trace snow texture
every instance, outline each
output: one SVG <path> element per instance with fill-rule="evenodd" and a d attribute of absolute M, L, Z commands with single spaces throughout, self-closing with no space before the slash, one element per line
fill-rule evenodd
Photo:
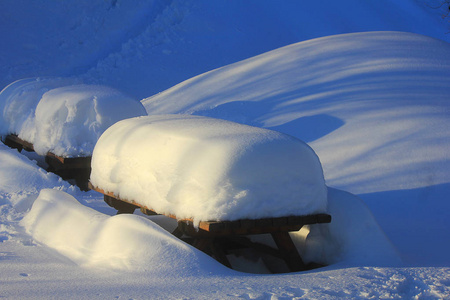
<path fill-rule="evenodd" d="M 48 152 L 65 157 L 90 156 L 99 137 L 109 126 L 122 119 L 144 115 L 146 111 L 139 102 L 110 87 L 93 85 L 73 84 L 76 80 L 53 78 L 46 79 L 34 78 L 16 81 L 5 88 L 0 94 L 0 106 L 3 112 L 3 120 L 0 129 L 2 135 L 11 134 L 17 134 L 20 138 L 33 144 L 36 152 L 44 156 Z"/>
<path fill-rule="evenodd" d="M 93 152 L 91 180 L 92 184 L 121 198 L 131 200 L 166 215 L 174 215 L 180 219 L 192 217 L 195 221 L 253 219 L 326 212 L 326 190 L 320 161 L 311 148 L 301 141 L 290 136 L 273 131 L 222 120 L 188 115 L 159 115 L 123 120 L 110 127 L 100 138 Z"/>
<path fill-rule="evenodd" d="M 81 266 L 134 271 L 170 272 L 177 273 L 181 276 L 210 270 L 201 270 L 204 265 L 226 273 L 226 268 L 208 256 L 184 243 L 159 226 L 145 218 L 133 215 L 119 215 L 111 217 L 80 204 L 74 197 L 61 191 L 45 189 L 40 192 L 31 210 L 22 220 L 21 224 L 34 239 L 55 249 Z"/>
<path fill-rule="evenodd" d="M 93 85 L 75 85 L 53 89 L 44 94 L 36 109 L 36 136 L 33 142 L 37 153 L 43 154 L 49 151 L 64 157 L 75 156 L 90 156 L 98 139 L 104 131 L 119 120 L 145 115 L 145 110 L 139 102 L 112 88 Z"/>
<path fill-rule="evenodd" d="M 34 112 L 42 95 L 51 89 L 83 82 L 111 86 L 142 100 L 150 114 L 186 113 L 213 117 L 283 132 L 307 142 L 320 158 L 328 188 L 327 211 L 333 215 L 333 223 L 307 227 L 291 235 L 305 259 L 332 263 L 326 267 L 310 272 L 259 276 L 226 270 L 198 251 L 164 234 L 148 221 L 136 216 L 112 217 L 115 213 L 97 192 L 84 192 L 39 167 L 43 161 L 37 155 L 0 146 L 0 298 L 13 299 L 187 299 L 448 299 L 450 294 L 450 222 L 449 132 L 450 40 L 447 8 L 440 0 L 316 1 L 165 0 L 107 1 L 72 0 L 62 1 L 0 1 L 0 87 L 26 77 L 0 94 L 0 134 L 21 131 L 24 123 Z M 169 252 L 177 254 L 162 260 L 140 250 L 163 252 L 159 242 L 167 242 Z M 24 96 L 10 107 L 17 115 L 5 114 L 5 96 L 17 93 Z M 19 224 L 39 195 L 39 200 L 30 212 L 34 219 L 27 226 L 28 233 Z M 171 219 L 153 215 L 147 218 L 171 231 Z M 112 250 L 123 255 L 99 266 L 97 258 L 103 254 L 110 257 Z M 123 244 L 117 245 L 116 237 L 129 242 L 142 256 L 138 258 Z M 139 224 L 142 240 L 133 239 L 134 224 Z M 240 265 L 256 266 L 248 257 L 239 257 Z M 77 77 L 64 84 L 54 77 L 42 76 Z M 116 233 L 105 228 L 109 218 L 116 226 Z M 97 241 L 109 241 L 104 249 L 97 247 Z M 70 236 L 61 235 L 58 225 L 70 232 Z M 49 232 L 36 231 L 38 223 Z M 84 223 L 90 215 L 93 227 Z M 156 95 L 185 80 L 182 84 Z M 402 259 L 399 266 L 396 251 Z"/>
<path fill-rule="evenodd" d="M 74 84 L 78 81 L 74 79 L 64 78 L 27 78 L 15 81 L 4 88 L 0 93 L 0 112 L 2 117 L 0 120 L 0 135 L 15 134 L 19 134 L 26 140 L 34 140 L 35 112 L 38 104 L 43 94 L 54 88 Z"/>

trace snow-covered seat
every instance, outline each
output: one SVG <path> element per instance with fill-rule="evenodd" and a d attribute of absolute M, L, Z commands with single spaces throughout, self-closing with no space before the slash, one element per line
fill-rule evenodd
<path fill-rule="evenodd" d="M 132 212 L 139 207 L 144 212 L 162 214 L 177 219 L 179 223 L 176 233 L 197 237 L 196 247 L 203 250 L 212 246 L 211 238 L 237 235 L 271 233 L 280 249 L 284 249 L 285 258 L 289 260 L 293 270 L 301 269 L 301 260 L 287 232 L 300 229 L 305 224 L 330 222 L 330 216 L 326 214 L 327 192 L 320 162 L 313 150 L 305 143 L 293 137 L 277 132 L 227 121 L 197 116 L 177 115 L 156 115 L 129 119 L 118 122 L 105 131 L 96 144 L 92 158 L 92 169 L 90 181 L 92 188 L 104 194 L 106 202 L 121 212 Z"/>
<path fill-rule="evenodd" d="M 10 146 L 35 152 L 46 157 L 46 162 L 50 165 L 49 170 L 57 173 L 66 178 L 72 178 L 79 179 L 79 184 L 87 185 L 90 171 L 90 161 L 93 149 L 99 137 L 109 126 L 122 119 L 139 116 L 146 115 L 146 110 L 139 101 L 133 99 L 114 89 L 105 86 L 78 84 L 73 80 L 57 78 L 33 78 L 15 81 L 0 92 L 0 108 L 3 115 L 0 132 L 3 141 Z"/>

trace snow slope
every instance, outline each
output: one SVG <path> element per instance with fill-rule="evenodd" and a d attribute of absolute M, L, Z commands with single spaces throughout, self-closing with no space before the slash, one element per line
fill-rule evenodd
<path fill-rule="evenodd" d="M 5 86 L 11 82 L 25 77 L 82 75 L 87 81 L 115 87 L 131 95 L 142 98 L 155 94 L 198 74 L 293 43 L 318 37 L 350 32 L 384 30 L 393 30 L 420 33 L 450 42 L 448 22 L 440 17 L 444 12 L 430 7 L 436 0 L 386 0 L 370 1 L 348 0 L 340 1 L 326 0 L 318 1 L 312 0 L 302 1 L 290 0 L 280 1 L 200 0 L 146 0 L 124 1 L 118 0 L 100 1 L 78 0 L 29 2 L 25 0 L 0 2 L 0 35 L 2 42 L 0 53 L 0 86 Z"/>

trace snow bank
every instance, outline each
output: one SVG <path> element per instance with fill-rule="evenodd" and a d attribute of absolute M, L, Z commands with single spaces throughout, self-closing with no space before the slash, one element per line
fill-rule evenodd
<path fill-rule="evenodd" d="M 303 258 L 307 261 L 320 262 L 326 264 L 335 264 L 340 262 L 344 262 L 349 265 L 378 266 L 395 266 L 401 264 L 401 260 L 397 251 L 382 230 L 374 218 L 371 212 L 361 199 L 350 193 L 332 188 L 328 188 L 328 205 L 327 210 L 333 217 L 332 223 L 328 224 L 318 224 L 309 226 L 310 230 L 303 245 Z M 300 232 L 292 234 L 299 239 Z"/>
<path fill-rule="evenodd" d="M 34 129 L 35 110 L 43 94 L 54 88 L 75 84 L 77 80 L 66 78 L 47 78 L 28 78 L 15 81 L 4 88 L 0 93 L 0 135 L 12 134 L 20 134 L 26 140 L 34 140 Z"/>
<path fill-rule="evenodd" d="M 74 85 L 55 89 L 44 94 L 36 109 L 36 136 L 34 142 L 36 153 L 44 154 L 49 151 L 61 156 L 87 156 L 91 154 L 98 139 L 103 132 L 114 123 L 120 120 L 147 114 L 141 103 L 116 90 L 108 87 L 93 85 Z"/>
<path fill-rule="evenodd" d="M 79 203 L 75 198 L 68 194 L 57 190 L 43 189 L 29 213 L 22 219 L 21 224 L 34 239 L 56 250 L 78 264 L 84 266 L 91 266 L 124 270 L 162 272 L 166 275 L 171 274 L 178 276 L 189 274 L 193 275 L 201 271 L 213 270 L 228 272 L 225 268 L 208 256 L 182 242 L 149 220 L 135 215 L 119 215 L 111 217 L 100 213 Z"/>
<path fill-rule="evenodd" d="M 415 188 L 450 182 L 450 152 L 441 150 L 450 148 L 450 108 L 449 103 L 450 67 L 450 44 L 428 37 L 404 32 L 366 32 L 323 37 L 291 45 L 197 76 L 155 96 L 142 101 L 150 114 L 169 114 L 176 113 L 199 114 L 272 129 L 292 135 L 308 142 L 320 157 L 328 185 L 354 193 L 366 193 L 390 190 Z"/>
<path fill-rule="evenodd" d="M 20 80 L 9 85 L 0 94 L 0 107 L 4 116 L 0 122 L 0 134 L 4 135 L 12 133 L 17 134 L 21 138 L 34 144 L 36 152 L 43 155 L 50 151 L 58 155 L 66 157 L 73 156 L 87 156 L 91 154 L 97 140 L 106 129 L 117 121 L 146 114 L 144 107 L 137 101 L 112 88 L 95 85 L 74 84 L 75 80 L 70 79 L 50 78 L 44 79 L 33 78 Z"/>
<path fill-rule="evenodd" d="M 91 180 L 92 184 L 117 195 L 123 199 L 130 199 L 164 214 L 173 214 L 180 218 L 193 218 L 198 221 L 205 220 L 235 220 L 245 218 L 256 218 L 311 214 L 326 211 L 326 190 L 320 161 L 312 149 L 300 140 L 281 133 L 222 120 L 186 115 L 162 115 L 130 119 L 119 122 L 108 129 L 100 138 L 93 152 Z"/>
<path fill-rule="evenodd" d="M 41 168 L 36 165 L 36 162 L 31 160 L 1 143 L 0 144 L 0 206 L 4 204 L 12 206 L 18 212 L 25 212 L 32 207 L 31 205 L 38 195 L 40 190 L 44 188 L 56 188 L 67 191 L 73 192 L 76 188 L 72 186 L 55 174 L 46 172 Z M 0 214 L 0 223 L 3 217 Z"/>

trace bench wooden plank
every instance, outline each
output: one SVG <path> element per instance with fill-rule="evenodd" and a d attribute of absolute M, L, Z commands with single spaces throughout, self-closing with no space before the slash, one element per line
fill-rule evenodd
<path fill-rule="evenodd" d="M 61 170 L 74 169 L 90 169 L 91 167 L 91 161 L 92 157 L 91 156 L 81 157 L 62 157 L 50 152 L 48 152 L 46 156 L 46 162 L 51 166 L 57 171 Z"/>
<path fill-rule="evenodd" d="M 178 220 L 179 224 L 183 224 L 181 230 L 186 234 L 192 236 L 215 236 L 234 235 L 261 234 L 288 231 L 296 231 L 300 230 L 302 226 L 310 224 L 323 223 L 327 223 L 331 222 L 331 216 L 327 214 L 315 214 L 317 215 L 296 216 L 269 218 L 265 218 L 253 220 L 248 219 L 233 221 L 200 221 L 197 228 L 194 226 L 192 218 L 179 219 L 173 215 L 165 215 L 171 218 Z M 104 191 L 103 189 L 96 187 L 89 183 L 89 188 L 105 195 L 105 200 L 111 207 L 118 206 L 115 208 L 121 211 L 119 205 L 131 205 L 134 209 L 139 208 L 143 212 L 150 215 L 159 214 L 155 210 L 131 200 L 123 199 L 111 192 Z M 111 198 L 119 201 L 112 204 Z"/>
<path fill-rule="evenodd" d="M 49 151 L 45 156 L 45 161 L 48 165 L 47 171 L 52 172 L 60 176 L 65 180 L 74 179 L 77 185 L 83 190 L 88 190 L 88 185 L 91 169 L 91 156 L 81 157 L 61 157 Z M 33 144 L 20 138 L 17 135 L 11 134 L 5 137 L 4 144 L 12 148 L 17 149 L 20 151 L 25 150 L 31 152 L 35 150 Z"/>
<path fill-rule="evenodd" d="M 22 150 L 23 149 L 27 151 L 32 152 L 34 151 L 34 147 L 33 144 L 21 139 L 16 135 L 14 134 L 10 134 L 5 137 L 4 144 L 12 148 L 17 149 L 18 149 L 20 153 Z"/>

